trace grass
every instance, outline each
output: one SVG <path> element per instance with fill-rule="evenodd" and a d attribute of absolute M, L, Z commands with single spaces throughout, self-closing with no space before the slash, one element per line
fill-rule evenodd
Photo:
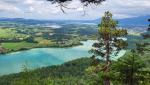
<path fill-rule="evenodd" d="M 35 43 L 30 43 L 23 41 L 24 42 L 20 42 L 10 43 L 2 43 L 2 47 L 7 48 L 5 49 L 10 49 L 17 50 L 23 48 L 31 48 L 37 46 L 37 44 Z"/>
<path fill-rule="evenodd" d="M 17 33 L 15 29 L 13 28 L 3 28 L 5 29 L 0 28 L 0 38 L 24 38 L 28 36 L 24 34 L 21 34 Z"/>
<path fill-rule="evenodd" d="M 41 37 L 36 37 L 34 40 L 38 42 L 40 46 L 41 45 L 53 45 L 54 43 L 54 42 L 50 40 L 44 39 Z"/>
<path fill-rule="evenodd" d="M 38 37 L 34 39 L 36 40 L 35 41 L 39 42 L 37 43 L 30 43 L 25 41 L 19 42 L 10 42 L 2 43 L 1 46 L 7 49 L 16 50 L 18 50 L 22 48 L 29 48 L 40 47 L 45 46 L 52 45 L 55 43 L 50 40 L 43 39 L 42 37 Z"/>

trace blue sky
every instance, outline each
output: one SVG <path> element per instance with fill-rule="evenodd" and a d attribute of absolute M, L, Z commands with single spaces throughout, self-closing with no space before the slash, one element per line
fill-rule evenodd
<path fill-rule="evenodd" d="M 83 7 L 78 0 L 73 0 L 73 2 L 68 2 L 66 5 L 71 8 L 75 8 L 74 10 L 70 9 L 63 9 L 65 10 L 67 14 L 62 13 L 62 12 L 58 6 L 58 4 L 55 4 L 53 5 L 45 0 L 0 0 L 0 17 L 16 18 L 20 18 L 37 19 L 48 19 L 46 20 L 53 19 L 61 19 L 59 20 L 66 19 L 80 20 L 83 19 L 96 19 L 101 17 L 104 13 L 104 12 L 109 10 L 109 11 L 113 13 L 114 17 L 115 18 L 119 18 L 119 19 L 123 18 L 127 18 L 139 16 L 150 15 L 150 0 L 107 0 L 100 5 L 99 6 L 91 5 L 88 7 L 84 8 L 86 12 L 86 14 L 84 17 L 83 14 L 84 14 Z"/>

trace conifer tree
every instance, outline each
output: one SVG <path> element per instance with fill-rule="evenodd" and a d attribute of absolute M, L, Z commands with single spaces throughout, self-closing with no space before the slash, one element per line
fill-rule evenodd
<path fill-rule="evenodd" d="M 127 46 L 127 45 L 126 41 L 119 37 L 121 37 L 127 35 L 127 30 L 121 29 L 117 29 L 118 22 L 116 20 L 112 19 L 112 15 L 108 10 L 106 13 L 105 11 L 105 15 L 102 18 L 101 22 L 98 27 L 99 27 L 98 34 L 98 42 L 97 42 L 92 45 L 93 47 L 94 48 L 90 50 L 90 53 L 93 53 L 93 59 L 97 60 L 98 59 L 102 58 L 102 59 L 105 63 L 105 64 L 101 69 L 100 67 L 99 71 L 103 71 L 104 75 L 103 81 L 103 85 L 110 85 L 110 79 L 108 75 L 109 75 L 111 62 L 112 55 L 117 55 L 118 53 L 121 49 L 125 49 Z M 95 62 L 94 60 L 94 65 L 97 66 L 101 63 L 98 62 Z M 99 57 L 101 58 L 98 58 Z"/>
<path fill-rule="evenodd" d="M 148 56 L 144 54 L 149 53 L 150 49 L 149 47 L 150 43 L 146 41 L 146 44 L 144 41 L 148 39 L 150 37 L 148 37 L 150 34 L 149 35 L 150 32 L 147 32 L 141 35 L 145 38 L 140 42 L 138 42 L 137 41 L 136 48 L 131 50 L 131 53 L 127 53 L 129 54 L 125 56 L 124 57 L 119 59 L 117 63 L 115 65 L 115 69 L 118 69 L 115 71 L 120 73 L 118 74 L 121 76 L 118 76 L 121 82 L 122 81 L 127 85 L 140 85 L 138 84 L 144 85 L 148 85 L 145 83 L 149 82 L 148 79 L 149 81 L 149 77 L 150 71 L 145 68 L 147 68 L 146 65 L 148 60 L 142 60 L 142 58 L 147 57 L 148 57 Z M 147 31 L 149 31 L 148 29 Z"/>
<path fill-rule="evenodd" d="M 130 51 L 132 52 L 129 52 L 124 56 L 118 59 L 119 60 L 112 65 L 113 71 L 113 77 L 115 76 L 114 80 L 118 80 L 120 83 L 120 85 L 147 85 L 145 84 L 144 84 L 144 80 L 145 82 L 148 77 L 147 74 L 149 75 L 147 71 L 141 70 L 146 67 L 146 65 L 139 53 L 136 49 L 133 50 Z"/>
<path fill-rule="evenodd" d="M 148 42 L 147 43 L 147 39 L 149 41 L 150 39 L 150 23 L 147 29 L 147 32 L 143 33 L 142 35 L 144 39 L 143 38 L 143 42 L 138 43 L 136 44 L 138 53 L 143 54 L 144 54 L 144 51 L 150 51 L 150 48 L 147 48 L 150 46 L 150 42 Z M 150 22 L 150 19 L 148 19 L 148 22 Z M 145 43 L 144 41 L 145 39 L 146 41 Z"/>

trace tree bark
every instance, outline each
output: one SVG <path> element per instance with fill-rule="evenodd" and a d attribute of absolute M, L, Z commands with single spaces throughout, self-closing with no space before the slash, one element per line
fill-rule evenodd
<path fill-rule="evenodd" d="M 107 35 L 108 36 L 106 42 L 106 67 L 107 65 L 105 72 L 104 70 L 105 75 L 109 75 L 108 74 L 110 70 L 110 64 L 109 55 L 110 51 L 110 47 L 109 43 L 110 45 L 109 40 L 109 36 Z M 110 78 L 107 76 L 105 76 L 104 81 L 104 85 L 110 85 Z"/>
<path fill-rule="evenodd" d="M 104 81 L 104 85 L 110 85 L 110 78 L 108 76 L 105 76 L 103 83 Z M 105 72 L 104 70 L 105 74 L 106 75 L 109 73 L 109 68 L 110 62 L 107 62 L 107 66 Z"/>

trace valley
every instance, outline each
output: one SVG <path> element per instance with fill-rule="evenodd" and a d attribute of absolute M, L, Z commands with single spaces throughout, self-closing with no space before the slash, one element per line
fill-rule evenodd
<path fill-rule="evenodd" d="M 5 22 L 5 26 L 3 26 L 4 24 L 4 22 L 1 22 L 0 24 L 2 25 L 0 28 L 0 37 L 1 49 L 0 53 L 3 54 L 4 54 L 17 51 L 26 50 L 34 48 L 55 47 L 70 47 L 80 45 L 82 45 L 83 44 L 79 41 L 84 41 L 90 39 L 94 39 L 94 36 L 96 36 L 97 30 L 96 31 L 96 26 L 92 26 L 87 24 L 88 25 L 83 24 L 79 25 L 72 24 L 68 24 L 60 26 L 54 25 L 51 22 L 49 27 L 47 24 L 36 26 L 38 25 L 28 25 L 16 24 L 9 22 Z"/>
<path fill-rule="evenodd" d="M 39 85 L 43 84 L 58 85 L 66 85 L 69 80 L 71 85 L 75 83 L 76 81 L 81 82 L 81 79 L 84 80 L 83 82 L 89 83 L 97 80 L 91 80 L 88 73 L 93 69 L 90 69 L 92 60 L 92 54 L 89 53 L 89 50 L 93 48 L 92 45 L 96 42 L 98 34 L 98 25 L 91 23 L 72 22 L 60 21 L 47 22 L 43 21 L 38 22 L 34 21 L 34 23 L 26 22 L 24 19 L 21 23 L 11 22 L 6 21 L 0 22 L 0 70 L 0 84 L 4 84 L 8 83 L 8 85 L 18 85 L 22 82 L 30 77 L 33 82 L 29 81 L 27 82 L 33 84 L 37 82 Z M 112 68 L 116 70 L 114 67 L 117 67 L 114 65 L 118 62 L 130 54 L 131 54 L 130 49 L 136 49 L 137 45 L 136 46 L 137 42 L 144 43 L 150 41 L 149 39 L 143 39 L 142 35 L 147 34 L 146 30 L 146 26 L 118 26 L 117 29 L 125 29 L 128 31 L 128 35 L 119 38 L 125 39 L 128 43 L 127 48 L 119 51 L 117 55 L 111 55 L 111 59 L 114 63 Z M 149 57 L 149 52 L 144 52 L 142 61 L 148 62 L 149 60 L 148 55 Z M 43 78 L 40 81 L 36 78 Z M 69 69 L 74 69 L 75 72 Z M 98 59 L 103 60 L 102 57 Z M 14 82 L 12 81 L 19 81 L 20 82 Z M 114 83 L 117 80 L 113 80 Z M 149 47 L 146 48 L 149 49 Z M 147 67 L 146 70 L 147 72 Z M 82 84 L 85 85 L 87 84 Z M 148 64 L 147 65 L 148 68 Z"/>

